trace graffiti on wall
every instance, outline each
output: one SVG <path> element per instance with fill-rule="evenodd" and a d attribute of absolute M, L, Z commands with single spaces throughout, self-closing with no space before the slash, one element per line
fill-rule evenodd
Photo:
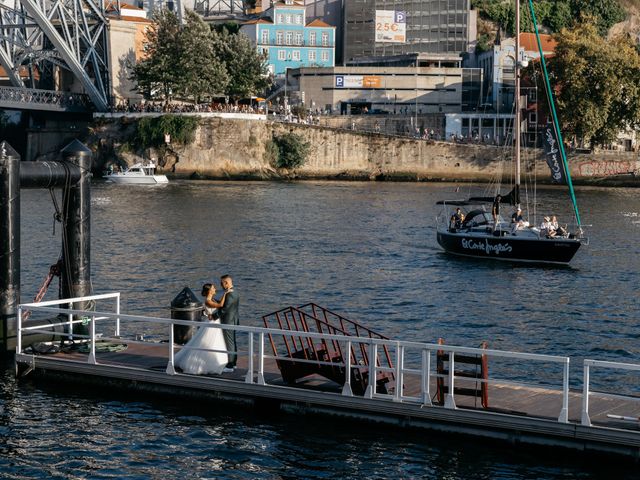
<path fill-rule="evenodd" d="M 579 176 L 588 177 L 599 177 L 634 173 L 638 173 L 638 162 L 632 161 L 587 161 L 579 163 L 578 167 Z"/>

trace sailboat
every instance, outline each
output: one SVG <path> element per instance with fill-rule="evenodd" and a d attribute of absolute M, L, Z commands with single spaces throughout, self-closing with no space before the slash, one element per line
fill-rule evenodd
<path fill-rule="evenodd" d="M 516 211 L 520 210 L 520 193 L 521 175 L 520 160 L 521 120 L 520 91 L 521 69 L 527 66 L 525 60 L 520 60 L 520 1 L 516 0 L 516 30 L 515 49 L 516 55 L 515 96 L 514 154 L 515 168 L 515 184 L 512 190 L 506 194 L 493 197 L 472 197 L 467 200 L 441 201 L 436 203 L 444 205 L 445 213 L 437 218 L 437 241 L 446 252 L 462 256 L 522 262 L 566 264 L 570 262 L 582 244 L 587 241 L 583 234 L 576 200 L 561 135 L 532 2 L 529 3 L 536 34 L 547 94 L 549 99 L 554 126 L 545 132 L 547 160 L 555 177 L 568 185 L 577 227 L 573 233 L 563 229 L 555 230 L 552 225 L 549 229 L 537 228 L 515 218 L 506 222 L 500 214 L 500 205 L 512 204 Z M 467 212 L 464 216 L 461 207 L 467 208 Z"/>

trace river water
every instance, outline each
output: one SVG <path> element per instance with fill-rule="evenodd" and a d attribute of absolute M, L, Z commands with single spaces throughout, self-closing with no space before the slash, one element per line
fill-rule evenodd
<path fill-rule="evenodd" d="M 198 292 L 200 284 L 230 272 L 242 297 L 241 323 L 261 326 L 261 316 L 286 306 L 314 301 L 391 337 L 432 342 L 443 336 L 448 344 L 475 346 L 484 340 L 497 349 L 572 356 L 572 386 L 580 387 L 580 363 L 583 357 L 639 363 L 640 307 L 637 290 L 640 261 L 640 190 L 579 188 L 578 199 L 591 244 L 580 250 L 569 268 L 533 267 L 456 258 L 442 253 L 435 239 L 436 200 L 463 197 L 471 187 L 442 184 L 331 182 L 175 182 L 163 187 L 127 187 L 96 182 L 92 187 L 92 278 L 95 292 L 121 291 L 125 313 L 168 316 L 168 304 L 185 285 Z M 16 382 L 10 367 L 4 371 L 0 417 L 1 446 L 0 475 L 4 478 L 152 478 L 185 476 L 191 478 L 363 478 L 494 479 L 636 477 L 633 467 L 613 472 L 611 465 L 551 455 L 541 456 L 473 440 L 449 439 L 430 433 L 286 416 L 268 417 L 227 405 L 197 405 L 170 403 L 155 399 L 122 397 Z M 22 190 L 22 301 L 30 301 L 60 250 L 59 226 L 52 237 L 53 206 L 47 191 Z M 539 214 L 558 213 L 561 223 L 570 216 L 566 191 L 549 187 L 538 191 Z M 599 386 L 637 393 L 638 377 L 618 376 L 593 379 Z"/>

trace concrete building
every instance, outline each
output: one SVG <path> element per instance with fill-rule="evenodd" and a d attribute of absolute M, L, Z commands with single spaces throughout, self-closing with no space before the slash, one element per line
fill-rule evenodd
<path fill-rule="evenodd" d="M 299 98 L 307 108 L 342 114 L 354 114 L 375 113 L 413 116 L 429 114 L 440 114 L 463 111 L 472 94 L 479 91 L 481 80 L 481 70 L 472 69 L 437 67 L 382 67 L 369 66 L 365 67 L 303 68 L 288 71 L 288 86 L 299 93 Z"/>
<path fill-rule="evenodd" d="M 316 20 L 306 23 L 306 8 L 303 1 L 286 0 L 282 2 L 274 3 L 272 7 L 261 13 L 259 18 L 244 23 L 241 28 L 241 32 L 247 35 L 256 45 L 258 49 L 267 55 L 267 62 L 271 73 L 277 76 L 283 76 L 288 69 L 310 66 L 330 67 L 335 65 L 335 28 L 320 20 Z"/>
<path fill-rule="evenodd" d="M 138 103 L 143 97 L 134 90 L 135 82 L 130 78 L 132 73 L 131 68 L 138 61 L 144 58 L 144 42 L 146 37 L 145 33 L 152 23 L 147 17 L 146 10 L 127 4 L 120 4 L 119 14 L 115 5 L 108 6 L 106 12 L 109 19 L 109 56 L 111 92 L 113 105 L 128 100 Z"/>
<path fill-rule="evenodd" d="M 343 63 L 362 56 L 382 56 L 408 53 L 457 54 L 473 50 L 476 40 L 476 11 L 470 9 L 470 0 L 450 0 L 445 2 L 440 0 L 349 0 L 344 3 L 344 54 Z"/>

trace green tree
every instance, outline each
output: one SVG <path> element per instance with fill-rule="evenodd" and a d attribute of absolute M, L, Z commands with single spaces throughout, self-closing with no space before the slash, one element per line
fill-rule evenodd
<path fill-rule="evenodd" d="M 301 166 L 305 163 L 310 151 L 310 144 L 299 135 L 294 133 L 287 133 L 283 135 L 272 138 L 276 148 L 274 149 L 272 145 L 267 145 L 267 154 L 273 158 L 275 168 L 294 169 Z"/>
<path fill-rule="evenodd" d="M 179 65 L 181 74 L 178 90 L 185 99 L 190 99 L 197 103 L 204 97 L 218 96 L 223 94 L 229 82 L 229 76 L 225 67 L 218 56 L 213 43 L 213 35 L 209 26 L 204 22 L 200 16 L 191 10 L 186 10 L 186 24 L 178 36 Z"/>
<path fill-rule="evenodd" d="M 640 57 L 634 41 L 628 37 L 624 36 L 609 40 L 602 38 L 595 23 L 588 20 L 571 29 L 564 29 L 557 37 L 558 43 L 554 56 L 549 59 L 550 80 L 557 95 L 557 106 L 562 130 L 594 145 L 611 143 L 620 131 L 629 128 L 637 128 L 640 124 Z"/>
<path fill-rule="evenodd" d="M 230 73 L 230 80 L 225 92 L 230 97 L 235 100 L 255 95 L 269 86 L 271 82 L 268 72 L 265 56 L 258 51 L 247 36 L 241 33 L 237 34 L 231 34 L 224 28 L 221 33 L 214 32 L 213 37 L 214 49 Z"/>
<path fill-rule="evenodd" d="M 179 90 L 182 79 L 182 73 L 180 69 L 180 50 L 175 46 L 179 44 L 180 25 L 177 16 L 171 12 L 163 9 L 154 14 L 153 23 L 146 34 L 145 49 L 145 58 L 132 67 L 133 71 L 133 77 L 137 84 L 136 89 L 146 97 L 159 96 L 168 102 L 174 93 Z"/>

